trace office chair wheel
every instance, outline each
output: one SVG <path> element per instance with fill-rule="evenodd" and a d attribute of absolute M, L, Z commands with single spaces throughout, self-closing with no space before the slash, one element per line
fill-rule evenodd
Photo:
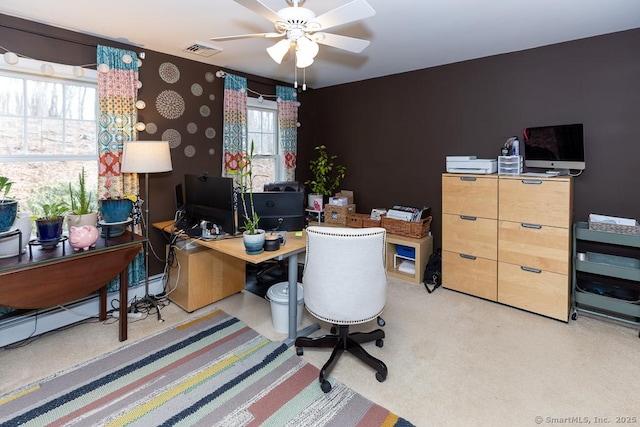
<path fill-rule="evenodd" d="M 302 347 L 298 347 L 297 346 L 296 351 L 297 356 L 302 356 L 304 352 Z"/>
<path fill-rule="evenodd" d="M 385 324 L 384 318 L 383 320 L 380 316 L 379 318 L 378 316 L 377 321 L 378 326 L 382 327 L 385 326 L 386 322 Z"/>
<path fill-rule="evenodd" d="M 321 383 L 321 388 L 324 393 L 328 393 L 331 390 L 332 386 L 330 382 L 326 380 L 323 380 Z"/>
<path fill-rule="evenodd" d="M 376 346 L 379 347 L 383 347 L 384 343 L 383 339 L 377 339 L 375 343 Z"/>
<path fill-rule="evenodd" d="M 377 381 L 382 382 L 384 382 L 386 379 L 386 375 L 381 374 L 380 372 L 376 372 L 376 377 Z"/>

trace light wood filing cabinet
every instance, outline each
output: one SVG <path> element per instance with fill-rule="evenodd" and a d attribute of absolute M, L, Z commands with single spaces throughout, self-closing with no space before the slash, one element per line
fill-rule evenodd
<path fill-rule="evenodd" d="M 246 277 L 246 262 L 240 259 L 202 246 L 198 246 L 188 249 L 175 249 L 176 263 L 169 269 L 168 298 L 189 313 L 226 297 L 242 291 L 245 287 Z"/>
<path fill-rule="evenodd" d="M 571 235 L 573 184 L 571 177 L 529 178 L 524 176 L 443 174 L 443 208 L 442 231 L 443 259 L 443 287 L 455 290 L 523 309 L 568 322 L 570 302 Z"/>
<path fill-rule="evenodd" d="M 444 174 L 442 182 L 442 209 L 443 213 L 442 226 L 442 283 L 443 287 L 466 293 L 490 300 L 497 301 L 497 210 L 498 182 L 497 175 L 474 175 Z"/>
<path fill-rule="evenodd" d="M 570 308 L 571 238 L 573 187 L 572 177 L 530 178 L 520 176 L 501 176 L 499 180 L 498 275 L 498 301 L 503 303 L 567 322 Z"/>

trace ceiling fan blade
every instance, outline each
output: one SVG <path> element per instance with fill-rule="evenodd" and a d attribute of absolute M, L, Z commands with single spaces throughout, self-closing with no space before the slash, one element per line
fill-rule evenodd
<path fill-rule="evenodd" d="M 228 36 L 223 36 L 210 38 L 210 40 L 215 41 L 222 41 L 239 39 L 244 38 L 277 38 L 282 37 L 286 35 L 286 33 L 257 33 L 253 34 L 236 35 Z"/>
<path fill-rule="evenodd" d="M 283 19 L 274 11 L 264 4 L 259 0 L 233 0 L 237 3 L 243 6 L 257 14 L 262 16 L 270 21 L 276 23 L 274 22 L 278 21 Z"/>
<path fill-rule="evenodd" d="M 356 53 L 362 52 L 370 43 L 371 41 L 328 33 L 316 33 L 310 38 L 317 43 L 326 45 L 345 50 Z"/>
<path fill-rule="evenodd" d="M 325 30 L 329 28 L 355 21 L 370 17 L 376 14 L 375 10 L 364 0 L 355 0 L 323 14 L 311 21 L 320 25 L 320 29 Z"/>

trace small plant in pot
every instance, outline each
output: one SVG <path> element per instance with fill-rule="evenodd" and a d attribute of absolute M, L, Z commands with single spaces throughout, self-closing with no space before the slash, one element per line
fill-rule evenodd
<path fill-rule="evenodd" d="M 97 223 L 98 214 L 95 206 L 93 193 L 87 190 L 85 179 L 85 171 L 83 167 L 81 172 L 78 176 L 78 180 L 77 187 L 74 188 L 70 182 L 68 186 L 70 201 L 70 212 L 67 216 L 67 223 L 69 227 L 73 226 L 80 227 L 78 226 L 90 225 L 95 226 Z"/>
<path fill-rule="evenodd" d="M 341 180 L 345 177 L 346 167 L 342 165 L 336 165 L 335 162 L 337 155 L 328 155 L 326 146 L 322 145 L 314 147 L 317 155 L 316 159 L 310 161 L 310 169 L 314 179 L 305 182 L 310 188 L 311 192 L 308 196 L 308 204 L 309 208 L 319 211 L 323 209 L 325 198 L 331 197 L 339 187 Z"/>
<path fill-rule="evenodd" d="M 7 232 L 12 226 L 16 218 L 18 205 L 17 201 L 9 197 L 9 192 L 13 183 L 9 179 L 8 177 L 0 176 L 0 233 Z"/>
<path fill-rule="evenodd" d="M 37 235 L 37 240 L 44 249 L 51 249 L 56 247 L 62 235 L 64 218 L 68 211 L 68 205 L 64 202 L 55 202 L 53 203 L 44 203 L 40 205 L 40 212 L 35 219 Z"/>
<path fill-rule="evenodd" d="M 258 254 L 263 252 L 265 239 L 265 231 L 259 228 L 259 217 L 255 210 L 253 198 L 253 176 L 252 163 L 254 151 L 254 143 L 252 139 L 249 153 L 243 153 L 236 173 L 239 177 L 238 181 L 240 193 L 242 194 L 241 201 L 243 210 L 243 240 L 247 254 Z M 244 196 L 246 192 L 249 196 L 249 204 Z"/>

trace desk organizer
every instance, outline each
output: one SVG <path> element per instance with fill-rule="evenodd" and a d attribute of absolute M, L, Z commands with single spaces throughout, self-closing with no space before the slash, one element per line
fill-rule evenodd
<path fill-rule="evenodd" d="M 415 222 L 394 219 L 383 216 L 381 221 L 382 227 L 386 229 L 388 233 L 413 238 L 421 238 L 427 236 L 430 231 L 430 225 L 432 220 L 431 216 Z"/>
<path fill-rule="evenodd" d="M 355 213 L 356 205 L 352 204 L 341 206 L 336 205 L 326 204 L 324 208 L 325 215 L 324 220 L 325 223 L 332 224 L 347 225 L 347 215 L 351 213 Z"/>

